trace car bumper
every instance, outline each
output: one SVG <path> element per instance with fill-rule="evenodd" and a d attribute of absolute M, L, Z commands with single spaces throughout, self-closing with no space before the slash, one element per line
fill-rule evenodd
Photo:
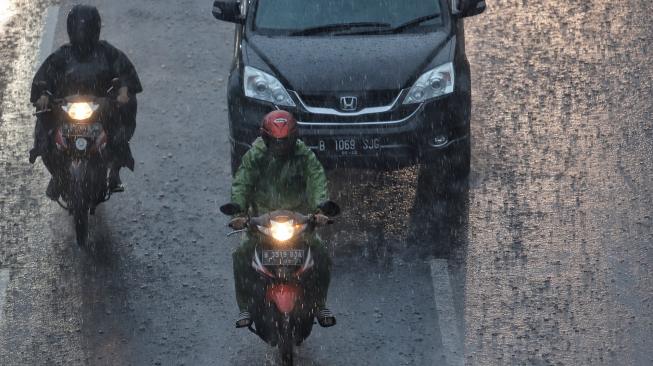
<path fill-rule="evenodd" d="M 377 118 L 368 115 L 363 121 L 338 120 L 332 116 L 327 120 L 313 117 L 300 107 L 286 109 L 298 117 L 301 139 L 310 147 L 325 166 L 347 166 L 381 168 L 401 167 L 421 162 L 428 162 L 439 158 L 458 145 L 468 142 L 469 132 L 468 105 L 464 101 L 452 95 L 415 106 L 410 110 L 396 118 Z M 276 109 L 272 104 L 258 101 L 240 96 L 230 96 L 230 126 L 232 143 L 236 153 L 243 154 L 258 135 L 260 122 L 265 114 Z M 336 148 L 335 144 L 344 140 L 352 141 L 358 145 L 356 149 L 343 151 Z"/>

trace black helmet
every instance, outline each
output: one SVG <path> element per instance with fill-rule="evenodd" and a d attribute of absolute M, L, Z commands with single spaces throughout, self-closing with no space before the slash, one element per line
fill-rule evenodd
<path fill-rule="evenodd" d="M 101 20 L 100 15 L 96 7 L 87 5 L 75 5 L 68 14 L 67 21 L 67 29 L 70 42 L 78 56 L 84 57 L 89 55 L 93 50 L 99 41 L 101 26 Z"/>

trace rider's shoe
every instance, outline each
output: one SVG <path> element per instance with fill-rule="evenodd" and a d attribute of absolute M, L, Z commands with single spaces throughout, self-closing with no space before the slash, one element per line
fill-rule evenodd
<path fill-rule="evenodd" d="M 252 321 L 250 313 L 246 311 L 244 311 L 240 313 L 236 322 L 236 328 L 240 328 L 249 327 L 252 323 Z"/>
<path fill-rule="evenodd" d="M 60 191 L 59 187 L 54 178 L 51 178 L 48 184 L 46 191 L 46 196 L 51 199 L 51 200 L 56 201 L 58 200 L 60 195 Z"/>
<path fill-rule="evenodd" d="M 323 327 L 330 327 L 336 325 L 336 318 L 328 308 L 324 307 L 319 310 L 317 316 L 318 323 Z"/>
<path fill-rule="evenodd" d="M 119 169 L 112 169 L 109 176 L 109 190 L 113 193 L 122 192 L 125 190 L 123 185 L 122 184 L 119 173 Z"/>
<path fill-rule="evenodd" d="M 36 146 L 29 151 L 29 160 L 30 164 L 34 164 L 37 158 L 42 155 L 42 152 Z"/>

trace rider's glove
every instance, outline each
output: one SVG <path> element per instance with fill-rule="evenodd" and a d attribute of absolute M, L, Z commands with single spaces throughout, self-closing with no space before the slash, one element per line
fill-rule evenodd
<path fill-rule="evenodd" d="M 119 90 L 119 94 L 116 99 L 118 102 L 119 103 L 124 105 L 124 104 L 128 103 L 130 99 L 128 93 L 128 88 L 126 87 L 121 87 Z"/>
<path fill-rule="evenodd" d="M 228 225 L 231 228 L 235 230 L 242 230 L 246 228 L 247 227 L 248 219 L 245 217 L 237 217 L 232 219 Z"/>
<path fill-rule="evenodd" d="M 38 111 L 42 111 L 47 109 L 49 104 L 49 96 L 44 94 L 44 95 L 41 96 L 34 104 Z"/>
<path fill-rule="evenodd" d="M 315 223 L 319 226 L 324 226 L 330 223 L 330 220 L 328 216 L 319 213 L 314 215 Z"/>

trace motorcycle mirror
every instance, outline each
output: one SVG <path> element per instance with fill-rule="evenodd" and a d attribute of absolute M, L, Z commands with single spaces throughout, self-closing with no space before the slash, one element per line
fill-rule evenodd
<path fill-rule="evenodd" d="M 238 213 L 242 212 L 241 207 L 237 204 L 233 203 L 229 203 L 220 207 L 220 210 L 223 214 L 231 216 L 238 214 Z"/>
<path fill-rule="evenodd" d="M 322 203 L 318 206 L 321 212 L 328 216 L 337 216 L 341 211 L 340 207 L 335 202 L 331 201 L 326 201 Z"/>
<path fill-rule="evenodd" d="M 107 94 L 108 93 L 116 92 L 120 87 L 120 79 L 118 78 L 113 78 L 111 81 L 111 87 L 107 90 Z"/>

